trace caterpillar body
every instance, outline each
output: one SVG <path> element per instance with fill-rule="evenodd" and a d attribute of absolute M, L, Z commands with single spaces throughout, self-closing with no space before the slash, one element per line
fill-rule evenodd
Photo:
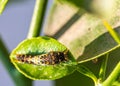
<path fill-rule="evenodd" d="M 68 55 L 67 57 L 68 50 L 66 50 L 62 52 L 58 51 L 52 51 L 46 54 L 38 55 L 29 55 L 25 54 L 27 55 L 23 54 L 17 54 L 16 56 L 16 60 L 21 63 L 25 63 L 37 65 L 50 65 L 61 64 L 59 63 L 68 61 Z"/>

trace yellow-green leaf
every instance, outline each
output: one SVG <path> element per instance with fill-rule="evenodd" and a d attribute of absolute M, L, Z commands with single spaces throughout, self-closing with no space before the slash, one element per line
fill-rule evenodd
<path fill-rule="evenodd" d="M 10 58 L 12 62 L 19 71 L 27 77 L 34 80 L 52 80 L 57 79 L 72 73 L 75 71 L 76 64 L 77 64 L 75 60 L 69 50 L 63 45 L 56 40 L 52 38 L 46 37 L 37 37 L 35 38 L 27 39 L 20 43 L 13 51 L 10 56 Z M 66 58 L 69 60 L 63 60 L 62 62 L 62 59 L 64 59 Z M 53 54 L 54 52 L 59 52 L 54 54 Z M 51 62 L 55 62 L 53 63 L 51 65 Z M 53 52 L 50 54 L 48 53 Z M 65 51 L 67 50 L 67 52 Z M 60 54 L 61 53 L 63 54 Z"/>

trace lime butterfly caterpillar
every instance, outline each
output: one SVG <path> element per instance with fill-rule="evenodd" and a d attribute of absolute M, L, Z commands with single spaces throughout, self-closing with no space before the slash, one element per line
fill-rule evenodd
<path fill-rule="evenodd" d="M 22 54 L 17 54 L 16 56 L 16 60 L 21 63 L 25 63 L 37 65 L 50 65 L 61 64 L 59 63 L 68 61 L 68 55 L 67 57 L 68 50 L 66 50 L 62 52 L 58 51 L 51 51 L 46 54 L 36 55 Z"/>

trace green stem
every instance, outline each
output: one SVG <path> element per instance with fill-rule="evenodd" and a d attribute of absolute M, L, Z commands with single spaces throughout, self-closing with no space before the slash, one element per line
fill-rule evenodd
<path fill-rule="evenodd" d="M 9 53 L 2 40 L 1 39 L 0 37 L 0 60 L 3 64 L 11 77 L 16 85 L 14 86 L 32 86 L 32 81 L 24 76 L 16 70 L 12 63 L 11 62 L 9 58 Z M 27 82 L 27 83 L 26 84 L 26 82 Z"/>
<path fill-rule="evenodd" d="M 39 32 L 40 33 L 43 21 L 45 12 L 46 10 L 45 11 L 48 0 L 36 0 L 36 2 L 33 15 L 30 26 L 30 28 L 27 38 L 30 38 L 39 36 Z"/>
<path fill-rule="evenodd" d="M 1 15 L 3 11 L 8 1 L 9 0 L 0 0 L 0 13 Z"/>
<path fill-rule="evenodd" d="M 109 53 L 108 55 L 107 53 L 105 58 L 103 58 L 102 63 L 99 74 L 99 79 L 100 83 L 104 81 L 105 78 L 106 68 L 108 60 Z"/>
<path fill-rule="evenodd" d="M 113 82 L 116 80 L 120 73 L 120 62 L 119 62 L 114 69 L 107 79 L 104 81 L 102 86 L 112 86 Z"/>
<path fill-rule="evenodd" d="M 114 30 L 111 26 L 107 21 L 103 20 L 103 23 L 106 28 L 114 39 L 119 45 L 120 43 L 120 37 Z"/>

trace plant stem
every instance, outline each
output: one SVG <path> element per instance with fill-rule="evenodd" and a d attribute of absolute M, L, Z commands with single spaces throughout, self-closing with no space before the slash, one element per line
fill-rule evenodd
<path fill-rule="evenodd" d="M 112 86 L 113 83 L 119 75 L 120 73 L 120 62 L 118 62 L 118 63 L 112 72 L 106 80 L 104 81 L 102 86 Z"/>
<path fill-rule="evenodd" d="M 103 58 L 102 63 L 99 74 L 99 79 L 100 83 L 104 81 L 105 78 L 106 68 L 108 60 L 109 53 L 108 55 L 107 53 L 105 58 Z"/>
<path fill-rule="evenodd" d="M 1 15 L 3 11 L 8 1 L 9 0 L 0 0 L 0 13 Z"/>
<path fill-rule="evenodd" d="M 106 28 L 114 39 L 119 45 L 120 43 L 120 37 L 114 30 L 111 26 L 107 21 L 103 20 L 103 23 Z"/>
<path fill-rule="evenodd" d="M 13 80 L 16 85 L 14 86 L 32 86 L 32 81 L 24 76 L 16 70 L 12 63 L 11 62 L 9 58 L 9 53 L 2 40 L 1 39 L 0 37 L 0 59 L 1 61 L 4 65 L 9 74 Z M 27 83 L 26 84 L 26 82 L 27 82 Z"/>
<path fill-rule="evenodd" d="M 29 32 L 27 38 L 30 38 L 39 36 L 40 31 L 42 27 L 44 16 L 46 9 L 45 11 L 47 4 L 48 0 L 36 0 L 36 2 L 33 15 L 30 26 Z"/>

